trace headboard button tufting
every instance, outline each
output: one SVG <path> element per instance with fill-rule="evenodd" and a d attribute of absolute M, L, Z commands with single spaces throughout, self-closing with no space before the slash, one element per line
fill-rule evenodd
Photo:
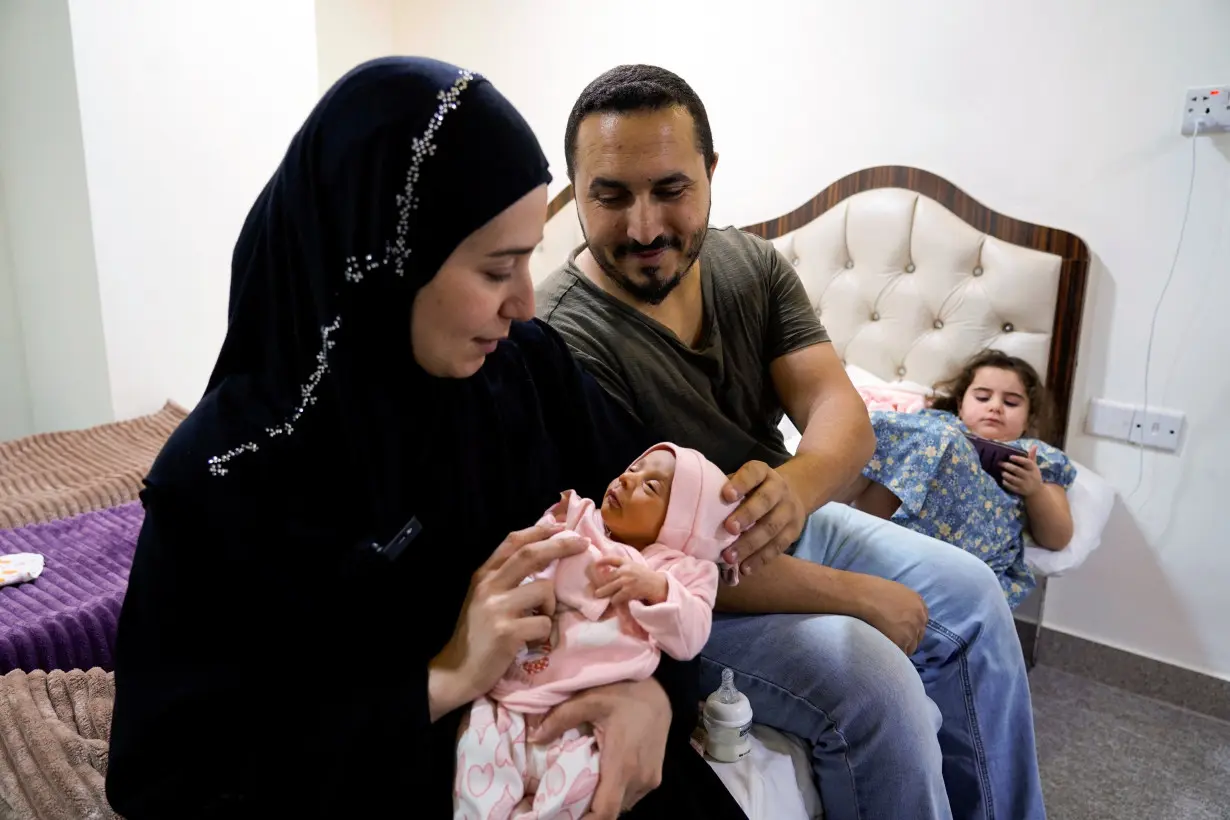
<path fill-rule="evenodd" d="M 944 325 L 943 321 L 937 318 L 933 323 L 933 327 L 938 330 L 939 329 L 943 329 Z"/>
<path fill-rule="evenodd" d="M 854 263 L 852 260 L 848 260 L 845 264 L 845 268 L 847 269 L 851 269 L 854 267 Z"/>
<path fill-rule="evenodd" d="M 915 266 L 912 262 L 905 267 L 905 271 L 908 273 L 913 273 L 915 270 Z"/>
<path fill-rule="evenodd" d="M 796 257 L 791 260 L 792 267 L 793 266 L 797 268 L 800 264 L 800 259 Z"/>
<path fill-rule="evenodd" d="M 973 269 L 972 273 L 975 277 L 983 275 L 983 268 L 980 266 L 978 266 Z"/>
<path fill-rule="evenodd" d="M 1002 328 L 1004 333 L 1010 333 L 1014 331 L 1014 326 L 1010 323 L 1005 323 Z"/>
<path fill-rule="evenodd" d="M 903 366 L 897 368 L 897 375 L 900 377 L 904 377 L 906 374 L 906 368 Z"/>
<path fill-rule="evenodd" d="M 873 321 L 879 321 L 880 317 L 879 313 L 877 312 L 873 312 L 870 316 L 870 320 Z"/>

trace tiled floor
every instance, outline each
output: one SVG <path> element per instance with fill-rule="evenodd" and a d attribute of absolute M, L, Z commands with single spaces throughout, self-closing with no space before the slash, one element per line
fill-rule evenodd
<path fill-rule="evenodd" d="M 1230 724 L 1040 665 L 1030 673 L 1042 781 L 1050 820 L 1230 820 Z"/>

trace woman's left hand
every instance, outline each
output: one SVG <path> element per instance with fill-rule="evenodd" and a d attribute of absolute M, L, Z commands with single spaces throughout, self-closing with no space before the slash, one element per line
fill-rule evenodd
<path fill-rule="evenodd" d="M 600 753 L 599 778 L 587 817 L 613 820 L 621 813 L 629 810 L 648 793 L 660 785 L 667 737 L 672 715 L 669 700 L 657 680 L 649 678 L 635 683 L 618 683 L 581 691 L 550 712 L 530 738 L 532 743 L 545 744 L 562 736 L 564 732 L 587 723 L 593 726 Z"/>
<path fill-rule="evenodd" d="M 1023 498 L 1029 498 L 1040 490 L 1043 485 L 1042 475 L 1036 460 L 1037 445 L 1033 445 L 1030 450 L 1028 456 L 1013 455 L 1005 462 L 1001 464 L 1003 483 L 1005 488 Z"/>

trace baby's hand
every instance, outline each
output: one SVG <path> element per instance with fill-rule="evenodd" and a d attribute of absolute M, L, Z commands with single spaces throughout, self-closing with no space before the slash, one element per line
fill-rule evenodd
<path fill-rule="evenodd" d="M 550 513 L 555 520 L 560 523 L 566 523 L 568 504 L 568 492 L 563 492 L 558 503 L 551 508 Z"/>
<path fill-rule="evenodd" d="M 631 562 L 621 557 L 612 556 L 599 559 L 588 570 L 589 577 L 595 588 L 595 598 L 611 598 L 611 603 L 615 605 L 637 600 L 649 605 L 660 604 L 666 601 L 669 589 L 665 574 L 652 570 L 645 566 Z"/>

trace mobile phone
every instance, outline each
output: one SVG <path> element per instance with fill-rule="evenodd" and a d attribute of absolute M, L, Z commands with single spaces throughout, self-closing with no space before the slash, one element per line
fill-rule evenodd
<path fill-rule="evenodd" d="M 966 438 L 970 440 L 978 454 L 982 468 L 1002 487 L 1002 464 L 1013 455 L 1028 456 L 1028 452 L 1002 442 L 984 438 L 967 432 Z"/>

